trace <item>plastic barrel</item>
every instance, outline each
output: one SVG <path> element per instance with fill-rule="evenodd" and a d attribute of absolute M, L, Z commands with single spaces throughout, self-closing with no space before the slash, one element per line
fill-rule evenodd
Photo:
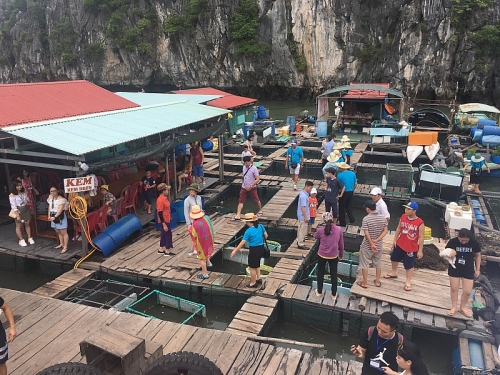
<path fill-rule="evenodd" d="M 498 126 L 484 126 L 482 130 L 483 130 L 483 135 L 500 135 L 500 127 Z"/>
<path fill-rule="evenodd" d="M 469 345 L 469 351 L 471 363 L 471 366 L 476 367 L 480 369 L 485 369 L 485 365 L 483 355 L 482 347 L 482 343 L 478 341 L 469 339 L 468 341 Z"/>
<path fill-rule="evenodd" d="M 327 135 L 327 125 L 328 125 L 326 120 L 318 120 L 316 124 L 317 128 L 316 130 L 318 138 L 319 137 L 326 137 Z"/>
<path fill-rule="evenodd" d="M 496 123 L 497 122 L 493 120 L 483 119 L 479 119 L 477 123 L 478 126 L 482 126 L 487 127 L 485 126 L 490 126 L 494 127 L 499 128 Z"/>
<path fill-rule="evenodd" d="M 96 237 L 93 240 L 94 245 L 98 247 L 102 252 L 104 256 L 108 256 L 122 243 L 130 236 L 136 232 L 141 231 L 142 227 L 140 220 L 134 214 L 129 214 L 127 215 L 108 227 Z"/>
<path fill-rule="evenodd" d="M 179 150 L 182 150 L 184 155 L 186 155 L 187 151 L 187 149 L 186 144 L 182 144 L 184 145 L 179 145 L 175 146 L 175 155 L 178 156 L 179 152 Z"/>
<path fill-rule="evenodd" d="M 483 146 L 487 146 L 488 144 L 491 148 L 495 148 L 500 145 L 500 135 L 484 135 L 484 133 L 481 139 L 481 145 Z"/>
<path fill-rule="evenodd" d="M 295 116 L 287 116 L 286 124 L 290 126 L 290 132 L 294 132 L 295 130 L 296 121 Z"/>
<path fill-rule="evenodd" d="M 184 200 L 180 200 L 171 204 L 171 208 L 172 207 L 176 209 L 176 214 L 177 220 L 176 218 L 177 223 L 185 223 L 186 221 L 184 214 Z"/>
<path fill-rule="evenodd" d="M 202 150 L 206 152 L 209 151 L 211 151 L 214 147 L 214 145 L 212 141 L 208 140 L 202 143 Z"/>
<path fill-rule="evenodd" d="M 300 124 L 296 124 L 295 127 L 295 132 L 301 132 L 302 130 L 302 126 Z"/>
<path fill-rule="evenodd" d="M 473 133 L 473 142 L 481 143 L 481 140 L 483 135 L 483 131 L 478 129 Z"/>
<path fill-rule="evenodd" d="M 243 134 L 245 139 L 247 139 L 251 128 L 252 128 L 253 124 L 254 123 L 249 123 L 251 124 L 245 124 L 243 127 Z"/>

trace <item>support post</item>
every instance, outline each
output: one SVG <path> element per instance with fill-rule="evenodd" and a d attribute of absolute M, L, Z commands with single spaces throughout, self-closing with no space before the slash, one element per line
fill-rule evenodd
<path fill-rule="evenodd" d="M 224 182 L 224 161 L 223 144 L 224 138 L 222 132 L 219 136 L 218 146 L 219 166 L 219 182 Z"/>
<path fill-rule="evenodd" d="M 173 187 L 173 200 L 174 202 L 177 198 L 177 177 L 176 164 L 175 148 L 173 148 L 172 151 L 172 155 L 174 175 L 174 180 L 172 185 Z"/>
<path fill-rule="evenodd" d="M 9 194 L 11 186 L 11 178 L 9 168 L 7 163 L 5 163 L 4 166 L 5 166 L 6 182 L 7 192 L 6 190 L 7 195 Z M 4 143 L 2 140 L 1 144 L 2 150 L 4 147 Z M 4 159 L 7 159 L 7 156 L 4 154 L 2 155 Z"/>
<path fill-rule="evenodd" d="M 166 184 L 169 185 L 170 185 L 169 172 L 169 155 L 167 150 L 165 158 L 165 166 L 166 180 Z M 170 201 L 170 190 L 168 197 Z"/>

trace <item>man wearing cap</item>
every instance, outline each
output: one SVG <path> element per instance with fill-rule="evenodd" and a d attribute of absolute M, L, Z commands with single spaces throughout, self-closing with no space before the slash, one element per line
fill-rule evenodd
<path fill-rule="evenodd" d="M 308 180 L 305 183 L 304 189 L 299 193 L 298 203 L 297 210 L 297 223 L 298 227 L 297 234 L 297 244 L 299 249 L 309 250 L 305 243 L 305 239 L 307 234 L 307 230 L 308 224 L 310 218 L 309 205 L 309 195 L 312 190 L 313 186 L 313 182 Z"/>
<path fill-rule="evenodd" d="M 158 222 L 161 226 L 161 234 L 159 247 L 158 252 L 159 255 L 171 256 L 176 255 L 170 251 L 173 247 L 173 243 L 172 234 L 170 227 L 171 217 L 170 207 L 170 203 L 168 197 L 169 190 L 171 187 L 164 183 L 160 183 L 157 188 L 157 190 L 160 194 L 157 199 L 156 204 L 157 211 L 158 217 Z M 166 250 L 161 250 L 164 248 Z"/>
<path fill-rule="evenodd" d="M 242 172 L 243 174 L 243 181 L 239 196 L 239 198 L 236 216 L 235 215 L 234 220 L 239 221 L 242 209 L 245 202 L 248 196 L 250 196 L 258 206 L 258 216 L 262 216 L 262 206 L 257 193 L 257 185 L 260 181 L 260 177 L 258 169 L 253 165 L 251 156 L 246 156 L 242 159 L 244 163 Z"/>
<path fill-rule="evenodd" d="M 419 205 L 415 202 L 410 202 L 404 206 L 406 211 L 401 217 L 394 236 L 393 250 L 391 257 L 392 272 L 384 276 L 385 279 L 398 278 L 397 271 L 399 262 L 403 262 L 406 273 L 406 279 L 404 291 L 412 291 L 411 281 L 414 266 L 416 258 L 421 259 L 423 255 L 424 233 L 425 228 L 423 220 L 416 215 Z"/>
<path fill-rule="evenodd" d="M 323 166 L 322 171 L 324 177 L 326 182 L 326 169 L 332 168 L 336 170 L 337 170 L 337 164 L 344 161 L 339 150 L 333 150 L 327 158 L 327 163 Z"/>
<path fill-rule="evenodd" d="M 351 202 L 353 197 L 354 191 L 357 185 L 357 181 L 356 174 L 350 170 L 350 167 L 347 163 L 344 162 L 336 164 L 339 171 L 337 178 L 342 182 L 345 187 L 345 190 L 342 196 L 343 197 L 339 197 L 339 226 L 346 226 L 346 213 L 348 217 L 351 225 L 355 222 L 355 218 L 352 211 L 351 206 Z"/>
<path fill-rule="evenodd" d="M 376 204 L 376 211 L 380 214 L 385 217 L 388 223 L 390 220 L 390 214 L 388 210 L 387 205 L 383 199 L 382 198 L 382 193 L 383 195 L 381 188 L 377 187 L 376 187 L 371 190 L 370 194 L 372 199 Z"/>
<path fill-rule="evenodd" d="M 361 231 L 365 234 L 360 248 L 360 267 L 362 271 L 362 280 L 356 283 L 363 288 L 368 288 L 368 268 L 370 268 L 370 264 L 372 264 L 376 271 L 376 277 L 373 284 L 377 287 L 381 287 L 381 283 L 380 279 L 381 273 L 382 241 L 383 237 L 388 233 L 388 223 L 384 216 L 378 213 L 376 203 L 372 200 L 367 200 L 364 205 L 367 215 L 362 219 Z"/>
<path fill-rule="evenodd" d="M 332 153 L 334 145 L 335 145 L 334 141 L 331 135 L 330 135 L 324 140 L 323 140 L 321 148 L 322 152 L 322 168 L 324 168 L 327 163 L 328 160 L 327 160 L 331 153 Z"/>
<path fill-rule="evenodd" d="M 304 156 L 303 151 L 297 144 L 297 140 L 292 140 L 291 145 L 287 150 L 286 154 L 285 169 L 289 169 L 292 176 L 293 186 L 294 190 L 297 190 L 297 184 L 300 168 L 304 166 Z"/>
<path fill-rule="evenodd" d="M 338 199 L 342 197 L 345 191 L 345 187 L 341 181 L 336 177 L 336 170 L 333 168 L 327 168 L 326 171 L 327 178 L 326 176 L 325 199 L 325 212 L 332 212 L 333 222 L 336 225 L 338 217 Z"/>
<path fill-rule="evenodd" d="M 193 183 L 187 187 L 189 194 L 184 200 L 184 215 L 188 229 L 192 225 L 192 221 L 190 216 L 191 208 L 196 205 L 202 208 L 202 198 L 196 194 L 199 192 L 199 188 L 197 184 Z M 196 255 L 198 253 L 193 243 L 193 248 L 191 252 L 188 253 L 188 255 Z"/>
<path fill-rule="evenodd" d="M 466 163 L 463 169 L 465 170 L 469 165 L 471 166 L 470 175 L 470 184 L 472 185 L 473 191 L 476 194 L 480 195 L 483 193 L 479 189 L 479 185 L 481 182 L 481 176 L 483 168 L 487 168 L 486 169 L 489 174 L 490 172 L 489 166 L 485 163 L 485 159 L 477 152 L 471 159 L 471 160 Z"/>

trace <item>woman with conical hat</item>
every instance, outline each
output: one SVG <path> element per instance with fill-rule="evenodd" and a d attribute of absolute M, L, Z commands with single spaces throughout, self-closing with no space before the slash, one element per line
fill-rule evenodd
<path fill-rule="evenodd" d="M 211 266 L 210 258 L 213 254 L 214 250 L 214 231 L 212 223 L 209 217 L 204 212 L 198 204 L 191 207 L 191 211 L 189 215 L 192 221 L 192 225 L 189 227 L 189 231 L 192 241 L 195 244 L 202 271 L 203 272 L 196 277 L 200 279 L 208 279 L 209 277 L 207 267 Z"/>

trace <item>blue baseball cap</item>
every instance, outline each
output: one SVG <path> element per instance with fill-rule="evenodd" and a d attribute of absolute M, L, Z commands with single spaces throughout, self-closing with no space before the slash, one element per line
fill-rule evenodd
<path fill-rule="evenodd" d="M 297 140 L 293 139 L 291 142 L 291 144 L 297 144 Z"/>
<path fill-rule="evenodd" d="M 418 209 L 418 204 L 415 202 L 410 202 L 405 205 L 403 205 L 403 207 L 417 211 Z"/>

